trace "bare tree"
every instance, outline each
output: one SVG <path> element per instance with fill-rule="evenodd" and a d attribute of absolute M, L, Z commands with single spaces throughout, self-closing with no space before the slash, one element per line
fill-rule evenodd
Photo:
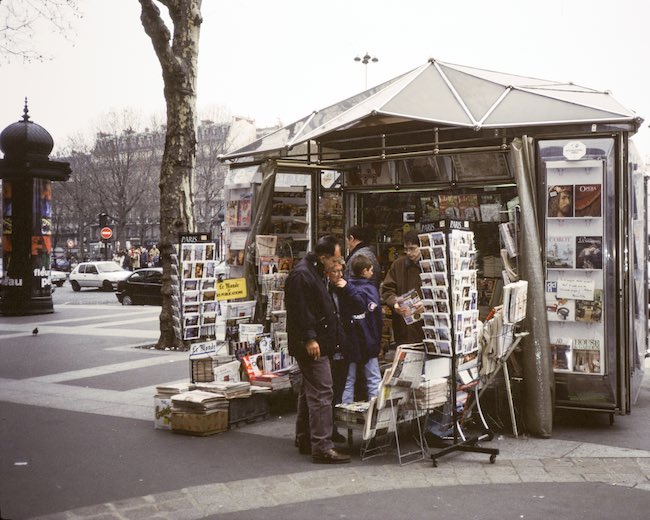
<path fill-rule="evenodd" d="M 95 224 L 99 206 L 95 190 L 88 189 L 88 184 L 85 173 L 92 168 L 92 157 L 81 140 L 70 141 L 69 148 L 65 155 L 64 160 L 70 163 L 73 174 L 67 183 L 53 183 L 53 199 L 57 209 L 53 212 L 56 218 L 53 231 L 56 244 L 59 244 L 55 237 L 74 234 L 78 251 L 79 261 L 88 253 L 87 249 L 88 245 L 85 241 L 88 235 L 88 228 Z"/>
<path fill-rule="evenodd" d="M 143 132 L 136 130 L 138 124 L 136 116 L 128 109 L 118 113 L 112 112 L 104 119 L 93 149 L 91 167 L 87 172 L 88 180 L 94 187 L 100 198 L 100 210 L 108 214 L 116 223 L 116 240 L 122 244 L 126 244 L 126 226 L 131 221 L 157 221 L 158 197 L 154 190 L 161 162 L 158 132 Z"/>
<path fill-rule="evenodd" d="M 72 32 L 72 19 L 81 17 L 76 0 L 0 0 L 0 58 L 7 63 L 16 57 L 27 61 L 48 59 L 47 55 L 38 50 L 34 43 L 38 41 L 35 35 L 39 29 L 50 31 L 54 30 L 63 37 L 69 39 Z"/>
<path fill-rule="evenodd" d="M 216 123 L 210 120 L 203 120 L 198 128 L 198 139 L 196 165 L 196 185 L 195 202 L 196 220 L 200 230 L 214 232 L 224 210 L 224 199 L 223 188 L 228 166 L 219 161 L 218 157 L 230 149 L 229 139 L 232 126 L 230 122 L 226 123 Z"/>
<path fill-rule="evenodd" d="M 160 245 L 163 267 L 163 302 L 160 318 L 160 336 L 156 348 L 179 347 L 181 343 L 174 333 L 172 322 L 171 256 L 179 233 L 195 231 L 193 208 L 193 177 L 196 153 L 196 94 L 200 29 L 202 21 L 201 10 L 202 0 L 139 0 L 141 5 L 141 21 L 145 31 L 150 38 L 161 67 L 164 84 L 167 129 L 160 178 Z M 164 6 L 171 21 L 171 31 L 163 19 L 158 5 Z"/>

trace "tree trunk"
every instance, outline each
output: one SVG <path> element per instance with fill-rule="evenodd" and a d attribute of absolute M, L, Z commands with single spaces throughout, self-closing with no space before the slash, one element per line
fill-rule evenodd
<path fill-rule="evenodd" d="M 176 245 L 181 233 L 194 232 L 193 199 L 193 179 L 196 149 L 196 91 L 198 54 L 201 19 L 201 0 L 159 0 L 166 7 L 173 26 L 173 37 L 160 16 L 160 11 L 152 0 L 140 0 L 142 10 L 141 19 L 144 28 L 151 40 L 162 68 L 167 114 L 167 126 L 160 178 L 160 246 L 163 270 L 163 302 L 160 317 L 160 335 L 157 345 L 159 349 L 183 347 L 183 341 L 174 334 L 173 324 L 171 268 L 172 254 L 176 254 Z"/>

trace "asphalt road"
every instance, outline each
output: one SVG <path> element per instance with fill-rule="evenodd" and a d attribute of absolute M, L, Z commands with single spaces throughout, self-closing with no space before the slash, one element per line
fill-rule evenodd
<path fill-rule="evenodd" d="M 115 295 L 114 291 L 107 292 L 100 289 L 90 288 L 83 288 L 78 292 L 74 292 L 68 280 L 61 287 L 56 287 L 52 297 L 54 305 L 86 305 L 109 304 L 120 305 Z"/>

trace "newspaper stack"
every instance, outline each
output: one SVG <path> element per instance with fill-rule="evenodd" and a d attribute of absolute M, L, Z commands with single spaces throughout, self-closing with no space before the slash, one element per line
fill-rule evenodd
<path fill-rule="evenodd" d="M 418 389 L 415 390 L 415 394 L 418 407 L 421 410 L 429 410 L 446 403 L 448 395 L 448 378 L 435 378 L 423 381 Z"/>
<path fill-rule="evenodd" d="M 214 382 L 196 383 L 196 389 L 205 392 L 211 393 L 227 399 L 242 397 L 246 397 L 251 395 L 251 385 L 249 382 L 235 381 L 218 381 Z"/>
<path fill-rule="evenodd" d="M 228 402 L 224 397 L 211 392 L 207 392 L 199 390 L 193 390 L 172 396 L 172 412 L 179 412 L 200 414 L 205 413 L 209 413 L 215 410 L 224 409 L 228 410 Z"/>
<path fill-rule="evenodd" d="M 258 386 L 262 386 L 269 387 L 273 390 L 287 389 L 291 388 L 291 383 L 290 379 L 289 374 L 285 374 L 281 375 L 273 373 L 263 373 L 251 378 L 251 383 Z"/>
<path fill-rule="evenodd" d="M 193 383 L 188 383 L 184 382 L 182 383 L 173 383 L 165 385 L 161 385 L 156 387 L 156 394 L 162 398 L 167 398 L 180 393 L 187 392 L 196 388 Z"/>
<path fill-rule="evenodd" d="M 365 417 L 370 403 L 367 401 L 362 401 L 358 402 L 337 404 L 335 407 L 335 421 L 353 425 L 355 424 L 360 425 L 364 424 L 366 420 Z"/>

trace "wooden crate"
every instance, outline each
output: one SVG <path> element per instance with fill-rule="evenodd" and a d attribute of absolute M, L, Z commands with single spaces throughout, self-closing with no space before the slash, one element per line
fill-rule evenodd
<path fill-rule="evenodd" d="M 228 409 L 216 410 L 205 413 L 192 413 L 172 411 L 171 418 L 172 431 L 189 435 L 206 436 L 222 432 L 228 430 Z"/>

